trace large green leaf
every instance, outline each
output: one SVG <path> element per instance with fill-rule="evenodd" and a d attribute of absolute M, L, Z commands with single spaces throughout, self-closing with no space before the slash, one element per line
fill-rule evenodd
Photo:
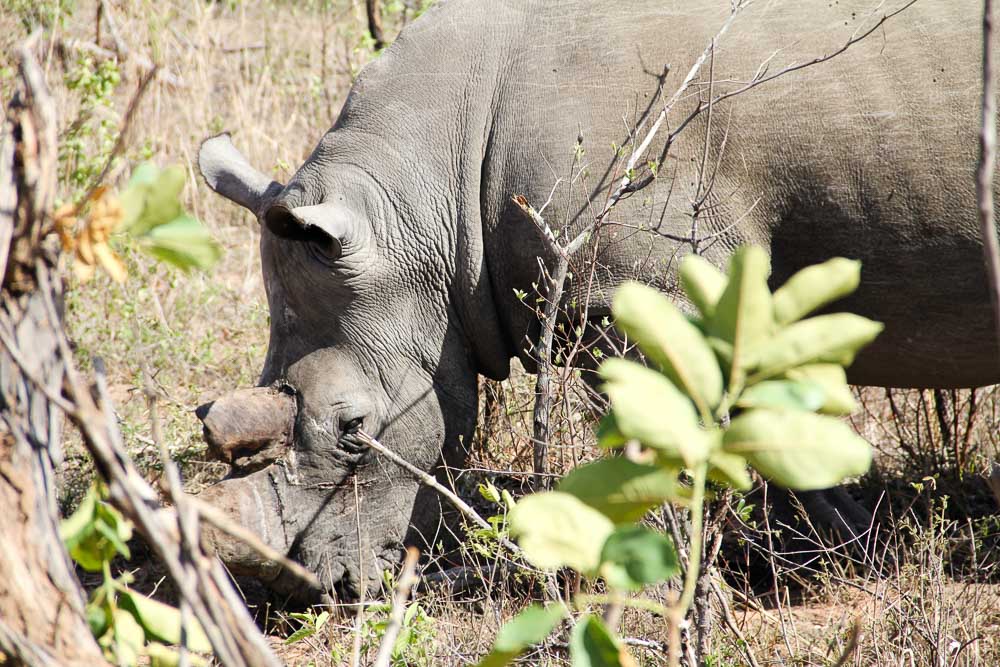
<path fill-rule="evenodd" d="M 151 254 L 184 270 L 189 270 L 193 268 L 206 269 L 211 268 L 221 256 L 221 250 L 208 231 L 197 219 L 187 215 L 182 215 L 152 229 L 142 237 L 142 245 Z"/>
<path fill-rule="evenodd" d="M 544 607 L 536 604 L 528 607 L 504 625 L 498 634 L 493 649 L 478 663 L 478 667 L 503 667 L 519 656 L 526 649 L 545 640 L 565 616 L 565 608 L 558 604 L 554 604 Z"/>
<path fill-rule="evenodd" d="M 609 359 L 601 365 L 600 374 L 606 381 L 604 388 L 610 398 L 617 428 L 625 437 L 639 440 L 643 445 L 657 449 L 670 456 L 681 459 L 688 465 L 704 459 L 708 453 L 704 433 L 699 427 L 693 404 L 664 375 L 636 363 L 620 359 Z"/>
<path fill-rule="evenodd" d="M 636 521 L 642 518 L 649 509 L 676 498 L 677 492 L 676 471 L 657 466 L 637 463 L 620 456 L 613 456 L 579 466 L 566 475 L 558 484 L 557 490 L 573 495 L 588 505 L 601 512 L 616 524 Z"/>
<path fill-rule="evenodd" d="M 811 364 L 789 369 L 784 376 L 792 380 L 814 383 L 822 387 L 824 392 L 824 401 L 819 411 L 826 414 L 845 415 L 853 413 L 857 406 L 852 392 L 847 383 L 846 373 L 843 367 L 837 364 Z"/>
<path fill-rule="evenodd" d="M 754 365 L 758 349 L 771 336 L 774 326 L 771 295 L 766 281 L 770 272 L 769 260 L 764 250 L 755 246 L 744 246 L 737 250 L 730 260 L 728 284 L 720 297 L 713 317 L 706 323 L 709 335 L 732 344 L 732 366 L 729 374 L 731 390 L 741 386 L 750 367 Z"/>
<path fill-rule="evenodd" d="M 836 418 L 801 412 L 753 409 L 734 419 L 723 437 L 723 446 L 727 452 L 743 456 L 765 477 L 783 486 L 798 490 L 812 490 L 832 487 L 848 477 L 860 475 L 867 471 L 871 462 L 871 446 L 846 424 Z"/>
<path fill-rule="evenodd" d="M 571 634 L 570 641 L 570 654 L 572 667 L 634 667 L 636 663 L 625 647 L 610 633 L 598 617 L 589 614 L 578 621 Z"/>
<path fill-rule="evenodd" d="M 861 265 L 859 261 L 842 258 L 834 258 L 826 262 L 804 268 L 795 274 L 780 288 L 774 294 L 773 299 L 775 320 L 781 326 L 798 320 L 811 312 L 856 290 L 860 280 Z"/>
<path fill-rule="evenodd" d="M 620 287 L 614 297 L 612 311 L 617 326 L 636 341 L 647 357 L 660 366 L 669 379 L 692 399 L 704 414 L 709 414 L 721 399 L 723 388 L 722 374 L 714 354 L 700 331 L 659 291 L 636 282 L 627 282 Z"/>
<path fill-rule="evenodd" d="M 601 549 L 607 537 L 613 531 L 613 524 L 610 519 L 572 495 L 561 492 L 547 492 L 530 495 L 519 501 L 509 515 L 510 534 L 517 538 L 526 558 L 537 567 L 544 569 L 556 569 L 562 567 L 570 567 L 584 574 L 595 574 L 599 566 Z"/>
<path fill-rule="evenodd" d="M 134 236 L 142 236 L 158 226 L 165 224 L 184 214 L 180 198 L 186 179 L 186 173 L 183 167 L 174 165 L 161 170 L 147 163 L 137 169 L 128 187 L 119 197 L 124 210 L 123 230 Z"/>
<path fill-rule="evenodd" d="M 679 564 L 675 546 L 666 536 L 639 525 L 624 525 L 616 528 L 604 544 L 601 555 L 601 574 L 612 588 L 623 590 L 640 590 L 643 586 L 664 581 L 679 573 Z"/>
<path fill-rule="evenodd" d="M 725 275 L 709 262 L 699 255 L 691 254 L 683 259 L 679 268 L 679 276 L 683 287 L 689 299 L 699 310 L 704 320 L 711 320 L 714 315 L 717 304 L 726 287 L 728 280 Z"/>
<path fill-rule="evenodd" d="M 178 609 L 152 599 L 133 591 L 120 594 L 118 602 L 120 607 L 133 615 L 149 637 L 167 644 L 179 645 L 181 638 L 181 615 Z M 190 618 L 187 628 L 187 645 L 191 650 L 201 652 L 210 652 L 212 648 L 206 634 L 196 619 Z"/>
<path fill-rule="evenodd" d="M 609 412 L 600 420 L 596 434 L 598 443 L 601 447 L 610 448 L 620 447 L 624 445 L 628 442 L 628 438 L 619 429 L 613 412 Z"/>
<path fill-rule="evenodd" d="M 770 378 L 802 365 L 818 363 L 834 363 L 844 366 L 850 365 L 859 350 L 874 339 L 884 328 L 882 324 L 851 313 L 838 313 L 814 317 L 794 323 L 782 329 L 764 345 L 760 349 L 757 359 L 758 367 L 754 375 L 755 381 Z"/>
<path fill-rule="evenodd" d="M 736 405 L 743 409 L 756 408 L 791 409 L 813 412 L 823 407 L 826 398 L 825 388 L 817 383 L 807 381 L 773 380 L 758 383 L 746 389 L 739 398 Z"/>

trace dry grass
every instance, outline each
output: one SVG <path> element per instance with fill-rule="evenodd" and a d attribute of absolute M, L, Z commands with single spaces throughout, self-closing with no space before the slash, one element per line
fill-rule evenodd
<path fill-rule="evenodd" d="M 801 579 L 800 558 L 760 557 L 751 573 L 734 568 L 725 574 L 734 591 L 733 620 L 748 640 L 747 647 L 721 621 L 713 640 L 712 665 L 745 665 L 748 647 L 762 664 L 832 665 L 856 621 L 861 627 L 860 646 L 847 665 L 999 665 L 1000 588 L 995 585 L 996 508 L 978 474 L 995 456 L 999 401 L 991 389 L 978 392 L 971 420 L 969 393 L 895 392 L 890 402 L 882 390 L 863 390 L 864 409 L 854 425 L 877 446 L 879 471 L 855 489 L 858 496 L 875 503 L 883 487 L 891 491 L 881 502 L 888 539 L 875 568 L 863 561 L 853 568 L 821 548 L 808 561 L 817 574 Z M 125 155 L 111 174 L 118 184 L 143 157 L 191 166 L 201 139 L 227 129 L 254 164 L 280 181 L 287 179 L 335 117 L 356 69 L 373 55 L 364 43 L 363 3 L 340 0 L 282 1 L 121 0 L 111 3 L 122 38 L 134 53 L 144 54 L 187 83 L 182 89 L 156 83 L 145 99 Z M 107 363 L 123 431 L 137 461 L 154 477 L 158 469 L 143 389 L 149 377 L 163 395 L 164 432 L 174 456 L 183 461 L 187 484 L 194 489 L 225 473 L 222 465 L 206 461 L 193 408 L 229 389 L 253 384 L 265 353 L 268 319 L 259 269 L 257 225 L 248 214 L 212 195 L 192 172 L 184 198 L 225 249 L 222 262 L 209 274 L 186 274 L 154 264 L 148 257 L 125 251 L 132 279 L 120 286 L 101 276 L 88 284 L 70 284 L 67 318 L 81 363 L 100 355 Z M 98 165 L 139 79 L 133 62 L 122 64 L 124 79 L 103 104 L 89 107 L 67 83 L 79 68 L 97 69 L 59 46 L 70 40 L 94 41 L 97 1 L 0 0 L 0 97 L 7 100 L 13 78 L 11 48 L 27 34 L 22 17 L 43 13 L 52 24 L 44 66 L 60 111 L 64 139 L 80 135 L 80 148 L 63 163 L 61 196 L 68 201 L 82 190 L 72 171 Z M 459 600 L 431 592 L 418 598 L 425 615 L 411 626 L 415 635 L 405 664 L 469 665 L 487 649 L 501 624 L 527 602 L 526 589 L 497 582 Z M 455 485 L 469 497 L 484 477 L 517 492 L 531 467 L 531 380 L 520 373 L 504 384 L 489 383 L 475 457 Z M 356 630 L 353 612 L 332 619 L 319 634 L 285 648 L 280 637 L 299 624 L 275 613 L 265 623 L 288 664 L 341 664 L 348 661 Z M 569 398 L 556 402 L 551 468 L 561 473 L 592 454 L 582 386 L 568 370 L 561 379 Z M 91 464 L 70 441 L 63 488 L 64 505 L 70 506 L 92 473 Z M 630 610 L 624 616 L 624 635 L 658 643 L 667 639 L 665 625 L 649 613 Z M 566 664 L 565 644 L 551 643 L 527 659 L 530 664 Z M 362 626 L 363 660 L 372 658 L 378 635 L 376 610 Z M 640 664 L 662 664 L 662 652 L 635 648 Z M 138 561 L 148 580 L 155 582 L 155 567 Z M 460 562 L 478 558 L 469 550 L 449 557 Z M 101 45 L 112 46 L 104 23 Z M 774 584 L 750 586 L 753 576 Z"/>

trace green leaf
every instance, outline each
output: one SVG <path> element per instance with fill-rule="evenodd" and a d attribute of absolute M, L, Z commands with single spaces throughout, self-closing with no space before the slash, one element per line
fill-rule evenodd
<path fill-rule="evenodd" d="M 857 289 L 860 280 L 861 262 L 837 257 L 826 262 L 804 268 L 795 274 L 780 288 L 774 294 L 774 314 L 777 324 L 783 325 L 796 321 L 815 310 L 853 292 Z"/>
<path fill-rule="evenodd" d="M 132 613 L 151 638 L 164 643 L 175 645 L 180 644 L 181 636 L 181 615 L 178 609 L 147 597 L 134 591 L 128 591 L 120 595 L 118 602 L 120 607 Z M 199 652 L 210 652 L 212 648 L 208 638 L 197 619 L 191 617 L 187 629 L 187 645 L 191 650 Z"/>
<path fill-rule="evenodd" d="M 565 609 L 556 603 L 545 607 L 535 604 L 528 607 L 504 625 L 498 634 L 492 651 L 478 663 L 478 667 L 503 667 L 519 656 L 526 649 L 545 640 L 565 616 Z"/>
<path fill-rule="evenodd" d="M 683 461 L 690 467 L 708 455 L 705 433 L 699 428 L 693 405 L 666 377 L 637 363 L 619 359 L 609 359 L 600 367 L 600 374 L 606 381 L 604 388 L 610 399 L 618 428 L 625 437 L 639 440 L 643 445 L 654 448 Z"/>
<path fill-rule="evenodd" d="M 660 367 L 670 380 L 693 400 L 703 414 L 708 414 L 722 400 L 723 378 L 714 354 L 700 331 L 659 291 L 636 282 L 627 282 L 620 287 L 614 297 L 612 311 L 617 327 L 634 339 L 645 354 Z"/>
<path fill-rule="evenodd" d="M 679 276 L 683 287 L 689 299 L 698 309 L 706 321 L 712 319 L 719 299 L 725 290 L 728 280 L 726 276 L 713 265 L 699 255 L 691 254 L 682 260 L 679 269 Z"/>
<path fill-rule="evenodd" d="M 823 406 L 826 399 L 826 393 L 823 387 L 817 383 L 806 381 L 774 380 L 761 382 L 750 387 L 743 392 L 737 402 L 737 406 L 744 409 L 755 408 L 790 409 L 814 412 Z"/>
<path fill-rule="evenodd" d="M 97 487 L 92 484 L 75 512 L 61 521 L 59 528 L 59 536 L 69 550 L 93 530 L 91 525 L 94 519 L 97 500 Z"/>
<path fill-rule="evenodd" d="M 127 559 L 131 557 L 129 549 L 127 545 L 121 538 L 118 529 L 99 519 L 94 525 L 98 533 L 106 539 L 111 549 L 112 553 L 108 553 L 108 560 L 112 559 L 115 553 L 122 555 Z"/>
<path fill-rule="evenodd" d="M 707 478 L 715 482 L 727 485 L 740 490 L 749 490 L 752 486 L 752 480 L 747 469 L 748 462 L 744 457 L 721 450 L 713 450 L 708 459 L 709 466 Z"/>
<path fill-rule="evenodd" d="M 308 623 L 303 623 L 297 630 L 292 633 L 285 639 L 284 644 L 287 645 L 293 644 L 315 634 L 316 628 L 312 625 Z"/>
<path fill-rule="evenodd" d="M 113 612 L 113 622 L 114 650 L 119 665 L 137 665 L 139 655 L 142 651 L 145 641 L 145 634 L 143 630 L 130 613 L 122 609 L 118 609 Z"/>
<path fill-rule="evenodd" d="M 766 281 L 770 272 L 769 260 L 764 250 L 755 246 L 743 246 L 730 259 L 728 284 L 720 297 L 713 317 L 706 323 L 709 335 L 732 344 L 732 365 L 729 374 L 731 390 L 742 386 L 747 370 L 755 364 L 757 350 L 771 335 L 774 327 L 771 295 Z"/>
<path fill-rule="evenodd" d="M 221 250 L 208 231 L 197 219 L 185 214 L 175 218 L 150 230 L 141 240 L 144 249 L 160 259 L 184 270 L 195 268 L 206 270 L 212 267 L 221 256 Z"/>
<path fill-rule="evenodd" d="M 633 667 L 635 663 L 632 657 L 627 651 L 607 629 L 598 617 L 593 615 L 587 615 L 580 620 L 573 629 L 570 639 L 570 653 L 572 667 Z"/>
<path fill-rule="evenodd" d="M 853 414 L 857 407 L 853 394 L 847 383 L 846 373 L 843 367 L 836 364 L 812 364 L 790 369 L 783 375 L 789 379 L 797 381 L 809 382 L 822 386 L 824 393 L 824 401 L 819 411 L 826 414 L 841 415 Z"/>
<path fill-rule="evenodd" d="M 871 462 L 871 446 L 846 424 L 836 418 L 800 412 L 754 409 L 743 414 L 733 420 L 723 439 L 724 451 L 746 457 L 752 466 L 767 478 L 783 486 L 798 490 L 812 490 L 832 487 L 848 477 L 860 475 L 867 471 Z"/>
<path fill-rule="evenodd" d="M 617 524 L 640 520 L 651 508 L 675 498 L 677 493 L 676 471 L 651 465 L 636 463 L 620 456 L 613 456 L 579 466 L 566 475 L 558 484 L 557 490 L 574 496 L 605 515 Z"/>
<path fill-rule="evenodd" d="M 180 654 L 178 650 L 156 642 L 153 642 L 146 645 L 144 651 L 150 658 L 150 667 L 177 667 L 180 663 Z M 196 655 L 189 653 L 188 657 L 189 663 L 192 667 L 203 667 L 209 664 L 207 661 Z"/>
<path fill-rule="evenodd" d="M 152 230 L 177 218 L 184 213 L 180 198 L 186 179 L 186 173 L 183 167 L 174 165 L 158 171 L 153 165 L 143 165 L 134 175 L 128 188 L 118 197 L 125 211 L 121 229 L 136 237 L 144 236 Z"/>
<path fill-rule="evenodd" d="M 835 363 L 842 366 L 851 365 L 858 350 L 873 340 L 884 328 L 882 324 L 851 313 L 838 313 L 814 317 L 794 323 L 782 329 L 759 350 L 758 367 L 752 380 L 757 381 L 781 374 L 798 366 L 819 363 Z"/>
<path fill-rule="evenodd" d="M 556 569 L 562 567 L 570 567 L 584 574 L 594 574 L 600 563 L 600 552 L 604 542 L 613 529 L 613 523 L 601 513 L 585 504 L 574 496 L 561 492 L 549 492 L 530 495 L 520 500 L 509 515 L 509 527 L 511 535 L 516 536 L 529 562 L 542 569 Z"/>
<path fill-rule="evenodd" d="M 619 429 L 613 412 L 609 412 L 600 420 L 596 434 L 598 444 L 602 447 L 607 448 L 612 448 L 624 446 L 628 442 L 628 438 L 623 435 Z"/>
<path fill-rule="evenodd" d="M 678 574 L 679 568 L 677 553 L 673 543 L 665 536 L 642 526 L 634 525 L 624 525 L 616 528 L 604 544 L 601 555 L 602 564 L 601 572 L 610 587 L 622 590 L 640 590 L 643 586 L 664 581 Z"/>

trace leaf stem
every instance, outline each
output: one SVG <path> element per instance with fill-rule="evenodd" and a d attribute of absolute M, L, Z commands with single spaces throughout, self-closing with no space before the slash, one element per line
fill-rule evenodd
<path fill-rule="evenodd" d="M 700 574 L 703 536 L 703 513 L 704 497 L 707 473 L 707 462 L 702 461 L 693 470 L 693 480 L 692 497 L 690 503 L 691 524 L 689 542 L 690 547 L 684 585 L 680 598 L 667 615 L 670 634 L 669 664 L 673 667 L 679 665 L 680 651 L 680 627 L 686 617 L 695 595 L 697 582 Z"/>

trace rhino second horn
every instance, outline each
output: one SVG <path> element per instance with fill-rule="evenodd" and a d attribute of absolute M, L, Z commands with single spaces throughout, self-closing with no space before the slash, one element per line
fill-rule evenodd
<path fill-rule="evenodd" d="M 291 442 L 297 409 L 295 398 L 287 393 L 271 387 L 258 387 L 235 391 L 213 402 L 200 406 L 195 412 L 203 424 L 203 432 L 210 455 L 214 458 L 228 463 L 241 472 L 248 472 L 262 468 L 272 463 L 284 454 Z"/>

